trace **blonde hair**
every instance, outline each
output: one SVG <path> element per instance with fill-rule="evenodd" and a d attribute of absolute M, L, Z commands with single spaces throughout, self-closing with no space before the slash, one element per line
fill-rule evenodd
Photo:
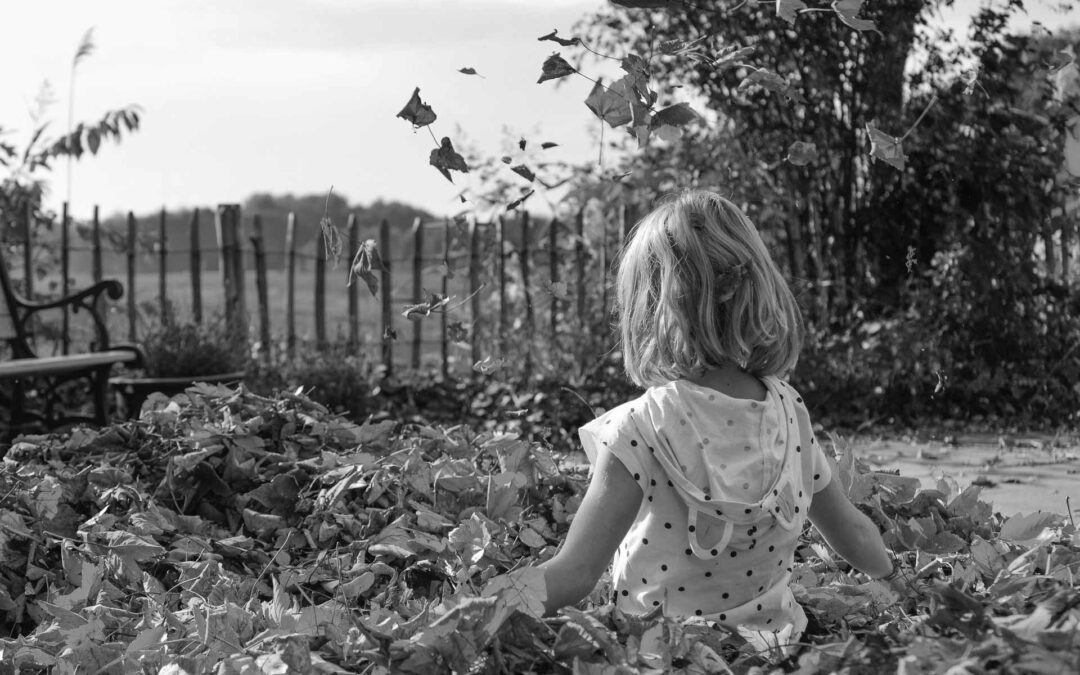
<path fill-rule="evenodd" d="M 683 192 L 657 207 L 635 225 L 619 257 L 615 293 L 615 309 L 617 313 L 626 372 L 635 384 L 644 387 L 694 375 L 709 367 L 733 361 L 756 376 L 783 375 L 795 367 L 801 346 L 802 321 L 795 299 L 752 222 L 737 206 L 713 192 L 697 190 Z"/>

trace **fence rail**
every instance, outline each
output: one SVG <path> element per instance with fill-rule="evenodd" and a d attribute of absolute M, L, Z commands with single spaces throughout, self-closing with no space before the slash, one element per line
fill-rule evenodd
<path fill-rule="evenodd" d="M 200 222 L 207 210 L 194 210 L 185 242 L 167 227 L 167 212 L 162 208 L 156 223 L 156 241 L 147 246 L 147 225 L 128 212 L 124 231 L 104 231 L 97 206 L 87 227 L 74 233 L 68 205 L 64 203 L 59 238 L 58 292 L 65 294 L 87 282 L 116 277 L 125 283 L 126 298 L 108 307 L 113 327 L 138 342 L 141 316 L 186 310 L 193 322 L 203 322 L 216 308 L 229 330 L 239 330 L 256 341 L 258 356 L 292 355 L 304 336 L 320 349 L 331 344 L 329 329 L 334 329 L 352 353 L 362 353 L 386 369 L 435 367 L 446 377 L 483 362 L 486 368 L 509 362 L 526 377 L 537 369 L 537 356 L 571 351 L 579 362 L 587 345 L 598 358 L 607 346 L 607 267 L 614 238 L 600 225 L 601 235 L 587 238 L 584 213 L 577 213 L 572 225 L 530 218 L 528 213 L 487 222 L 415 221 L 409 227 L 383 220 L 377 226 L 377 241 L 383 256 L 378 298 L 371 298 L 362 282 L 348 272 L 349 261 L 362 244 L 360 222 L 351 214 L 341 237 L 343 249 L 335 260 L 324 236 L 316 236 L 314 249 L 299 246 L 297 215 L 290 213 L 284 223 L 269 223 L 259 214 L 243 214 L 238 204 L 221 204 L 213 211 L 215 242 L 201 241 Z M 24 291 L 41 293 L 34 280 L 50 278 L 35 268 L 35 250 L 57 244 L 34 241 L 34 224 L 27 213 L 22 260 Z M 450 301 L 420 320 L 409 321 L 402 310 L 429 301 L 433 292 Z M 57 351 L 70 351 L 75 328 L 64 312 Z M 267 251 L 266 232 L 268 227 L 284 227 L 284 250 Z M 177 256 L 187 257 L 187 270 L 168 269 Z M 284 261 L 280 269 L 267 265 L 271 254 Z M 206 274 L 215 261 L 219 278 Z M 89 253 L 89 264 L 75 264 Z"/>

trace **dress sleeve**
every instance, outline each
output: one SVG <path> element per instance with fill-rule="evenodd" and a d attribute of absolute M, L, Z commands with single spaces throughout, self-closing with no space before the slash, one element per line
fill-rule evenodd
<path fill-rule="evenodd" d="M 583 426 L 579 430 L 579 437 L 591 465 L 595 465 L 600 448 L 606 448 L 626 467 L 643 491 L 650 484 L 652 463 L 649 450 L 649 441 L 638 429 L 631 409 L 627 404 L 611 410 Z"/>
<path fill-rule="evenodd" d="M 812 494 L 820 491 L 829 485 L 833 476 L 833 463 L 816 439 L 808 411 L 799 393 L 789 385 L 785 385 L 795 400 L 796 414 L 799 419 L 799 425 L 801 440 L 800 446 L 804 453 L 804 485 L 808 485 Z"/>
<path fill-rule="evenodd" d="M 812 431 L 809 433 L 809 442 L 811 449 L 812 492 L 816 493 L 828 486 L 833 477 L 832 462 L 827 456 L 825 452 L 817 441 Z"/>

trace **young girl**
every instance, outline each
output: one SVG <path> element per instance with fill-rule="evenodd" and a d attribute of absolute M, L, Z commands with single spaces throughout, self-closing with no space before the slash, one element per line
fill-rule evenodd
<path fill-rule="evenodd" d="M 581 428 L 580 437 L 594 470 L 591 482 L 560 552 L 544 565 L 548 613 L 580 600 L 591 591 L 611 560 L 617 607 L 628 613 L 697 616 L 794 641 L 807 621 L 788 587 L 797 540 L 807 517 L 837 552 L 858 569 L 875 578 L 892 579 L 897 573 L 874 524 L 851 504 L 833 478 L 833 469 L 814 437 L 807 409 L 798 393 L 779 378 L 794 368 L 800 348 L 801 319 L 793 297 L 751 221 L 733 203 L 711 192 L 692 191 L 659 206 L 636 225 L 618 263 L 616 302 L 626 372 L 646 393 L 611 410 Z"/>

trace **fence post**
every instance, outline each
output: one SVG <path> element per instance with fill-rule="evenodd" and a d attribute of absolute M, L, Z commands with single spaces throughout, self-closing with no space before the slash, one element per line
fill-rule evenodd
<path fill-rule="evenodd" d="M 559 354 L 558 343 L 557 317 L 559 306 L 559 299 L 556 294 L 555 285 L 559 280 L 559 264 L 557 233 L 559 222 L 557 218 L 552 218 L 548 228 L 549 279 L 551 295 L 550 314 L 550 339 L 549 360 L 552 366 L 557 365 L 555 361 Z"/>
<path fill-rule="evenodd" d="M 225 294 L 225 305 L 226 325 L 230 336 L 247 336 L 247 320 L 244 293 L 244 280 L 242 250 L 240 244 L 242 240 L 241 233 L 240 204 L 219 204 L 217 208 L 216 221 L 216 229 L 223 286 Z"/>
<path fill-rule="evenodd" d="M 522 243 L 519 252 L 519 261 L 522 278 L 522 284 L 525 307 L 525 331 L 524 379 L 527 383 L 531 378 L 533 362 L 532 350 L 535 326 L 535 321 L 530 284 L 530 219 L 528 211 L 522 211 L 520 218 Z"/>
<path fill-rule="evenodd" d="M 358 278 L 357 283 L 349 283 L 347 287 L 348 299 L 348 347 L 350 354 L 355 353 L 359 345 L 359 313 L 358 309 L 359 287 Z M 352 256 L 358 251 L 360 245 L 359 238 L 359 224 L 355 213 L 350 213 L 348 220 L 349 241 L 348 248 L 348 259 L 351 265 Z M 349 274 L 350 282 L 353 282 L 351 268 Z"/>
<path fill-rule="evenodd" d="M 444 266 L 441 289 L 442 297 L 448 297 L 449 291 L 450 259 L 450 219 L 445 217 L 443 229 L 443 250 Z M 448 321 L 447 314 L 444 310 L 440 315 L 440 330 L 441 372 L 444 379 L 448 379 L 449 375 L 448 330 Z"/>
<path fill-rule="evenodd" d="M 64 298 L 70 294 L 70 251 L 69 228 L 69 204 L 65 201 L 62 206 L 62 216 L 60 236 L 61 240 L 61 294 Z M 62 354 L 67 355 L 70 350 L 70 318 L 68 306 L 65 304 L 62 310 Z"/>
<path fill-rule="evenodd" d="M 315 274 L 314 287 L 315 337 L 317 349 L 322 350 L 326 344 L 325 284 L 326 278 L 326 258 L 327 254 L 326 237 L 321 228 L 317 232 L 316 237 L 314 273 Z"/>
<path fill-rule="evenodd" d="M 98 205 L 94 205 L 91 234 L 92 252 L 92 267 L 93 283 L 100 283 L 103 279 L 103 274 L 100 221 Z M 104 327 L 96 326 L 98 345 L 107 341 Z M 95 304 L 95 308 L 100 314 L 104 314 L 105 299 L 99 295 Z"/>
<path fill-rule="evenodd" d="M 420 303 L 424 301 L 422 283 L 423 248 L 424 244 L 424 227 L 421 218 L 417 217 L 414 221 L 413 230 L 413 302 Z M 420 366 L 422 345 L 423 321 L 413 321 L 412 354 L 412 368 L 418 370 Z"/>
<path fill-rule="evenodd" d="M 634 205 L 626 201 L 625 196 L 621 203 L 620 214 L 620 246 L 627 241 L 635 219 L 635 210 Z"/>
<path fill-rule="evenodd" d="M 158 287 L 159 302 L 162 319 L 172 321 L 175 317 L 169 305 L 167 297 L 167 218 L 166 209 L 162 207 L 159 218 L 159 241 L 158 256 L 159 260 Z"/>
<path fill-rule="evenodd" d="M 480 354 L 479 335 L 481 316 L 480 312 L 479 281 L 480 258 L 479 251 L 479 229 L 476 217 L 471 215 L 469 225 L 469 279 L 470 313 L 472 321 L 471 340 L 471 365 L 478 363 L 481 359 Z"/>
<path fill-rule="evenodd" d="M 137 318 L 136 285 L 137 231 L 137 222 L 133 212 L 129 211 L 127 215 L 127 248 L 126 252 L 127 274 L 127 296 L 128 330 L 129 341 L 133 342 L 137 340 L 136 322 Z"/>
<path fill-rule="evenodd" d="M 268 360 L 271 354 L 270 319 L 268 300 L 267 266 L 264 248 L 264 239 L 261 215 L 255 214 L 253 218 L 253 233 L 251 238 L 254 254 L 256 288 L 259 311 L 259 352 L 264 360 Z"/>
<path fill-rule="evenodd" d="M 99 207 L 95 204 L 93 211 L 91 234 L 92 272 L 93 282 L 97 283 L 103 280 L 101 241 L 101 235 L 99 213 Z"/>
<path fill-rule="evenodd" d="M 380 224 L 380 240 L 379 245 L 381 253 L 382 267 L 380 272 L 382 345 L 382 358 L 385 369 L 385 377 L 390 377 L 393 372 L 393 350 L 394 330 L 392 326 L 391 295 L 391 250 L 390 229 L 388 220 L 383 219 Z"/>
<path fill-rule="evenodd" d="M 580 207 L 576 215 L 576 230 L 575 259 L 577 286 L 576 297 L 576 310 L 578 322 L 578 332 L 582 335 L 586 335 L 586 289 L 585 266 L 584 225 L 584 207 Z"/>
<path fill-rule="evenodd" d="M 498 264 L 499 304 L 498 331 L 498 339 L 500 358 L 504 358 L 506 349 L 506 338 L 507 316 L 506 295 L 507 277 L 506 279 L 505 221 L 504 217 L 500 215 L 497 220 L 496 241 L 496 249 Z"/>
<path fill-rule="evenodd" d="M 286 306 L 285 311 L 286 317 L 286 352 L 290 359 L 294 354 L 296 342 L 295 305 L 296 250 L 296 216 L 294 212 L 290 212 L 287 219 L 285 239 L 286 267 Z"/>
<path fill-rule="evenodd" d="M 1073 229 L 1074 216 L 1068 213 L 1062 215 L 1061 240 L 1061 274 L 1062 282 L 1067 289 L 1069 287 L 1070 267 L 1070 248 L 1073 237 Z"/>
<path fill-rule="evenodd" d="M 27 299 L 33 301 L 33 289 L 32 234 L 34 218 L 33 207 L 32 203 L 28 201 L 25 208 L 23 227 L 24 242 L 23 255 L 24 277 L 24 290 Z"/>
<path fill-rule="evenodd" d="M 606 217 L 602 220 L 601 227 L 601 240 L 599 248 L 599 269 L 601 292 L 600 317 L 605 317 L 607 313 L 608 301 L 608 288 L 607 284 L 608 274 L 608 220 Z M 600 335 L 600 343 L 601 351 L 605 353 L 608 341 L 607 336 L 607 331 L 603 330 Z"/>
<path fill-rule="evenodd" d="M 203 318 L 201 288 L 201 261 L 199 209 L 197 207 L 193 210 L 189 235 L 190 247 L 190 270 L 192 290 L 192 309 L 194 321 L 201 324 Z"/>

